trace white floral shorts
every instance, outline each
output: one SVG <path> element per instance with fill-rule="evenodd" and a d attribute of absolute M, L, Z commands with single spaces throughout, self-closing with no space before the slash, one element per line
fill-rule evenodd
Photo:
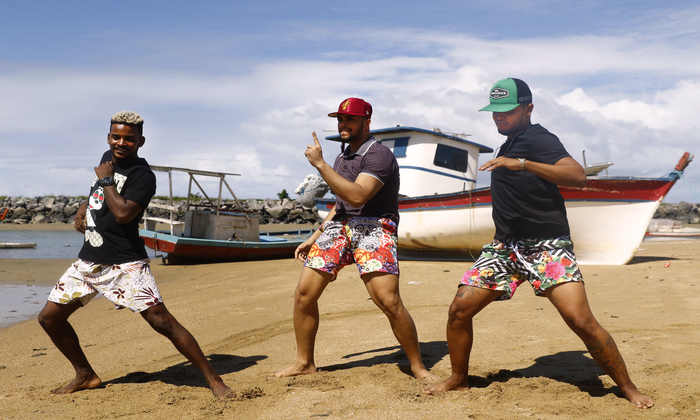
<path fill-rule="evenodd" d="M 84 306 L 100 293 L 115 305 L 116 309 L 129 308 L 133 313 L 138 313 L 163 302 L 149 265 L 150 260 L 140 260 L 121 264 L 107 265 L 89 262 L 79 259 L 67 270 L 56 284 L 48 297 L 49 301 L 60 304 L 66 304 L 77 300 L 81 301 Z"/>

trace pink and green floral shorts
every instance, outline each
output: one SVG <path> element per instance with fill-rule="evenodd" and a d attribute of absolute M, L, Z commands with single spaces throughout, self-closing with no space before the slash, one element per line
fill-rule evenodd
<path fill-rule="evenodd" d="M 492 290 L 506 292 L 496 300 L 507 300 L 511 298 L 519 285 L 526 281 L 530 282 L 537 296 L 545 296 L 545 290 L 560 283 L 576 281 L 584 282 L 573 252 L 573 244 L 569 237 L 559 237 L 546 239 L 496 240 L 482 247 L 480 256 L 470 270 L 465 273 L 459 284 Z"/>
<path fill-rule="evenodd" d="M 66 304 L 79 299 L 83 306 L 90 302 L 99 292 L 118 308 L 116 309 L 127 308 L 136 314 L 163 302 L 150 269 L 149 260 L 141 260 L 120 264 L 109 265 L 90 262 L 79 259 L 67 270 L 56 284 L 47 299 L 53 303 Z"/>
<path fill-rule="evenodd" d="M 322 234 L 316 241 L 309 252 L 305 266 L 336 275 L 341 268 L 355 262 L 361 275 L 374 272 L 382 272 L 399 275 L 397 252 L 397 223 L 387 218 L 356 216 L 334 221 L 328 221 L 321 226 Z"/>

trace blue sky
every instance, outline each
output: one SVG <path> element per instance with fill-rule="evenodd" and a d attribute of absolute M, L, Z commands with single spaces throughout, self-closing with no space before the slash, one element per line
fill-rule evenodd
<path fill-rule="evenodd" d="M 111 114 L 128 108 L 144 116 L 146 143 L 139 154 L 153 164 L 240 173 L 231 183 L 239 197 L 273 197 L 284 188 L 291 193 L 306 175 L 314 172 L 302 154 L 314 131 L 333 130 L 336 123 L 325 115 L 349 95 L 363 97 L 374 105 L 373 129 L 398 124 L 472 134 L 471 140 L 495 148 L 502 142 L 488 114 L 476 111 L 486 104 L 489 87 L 501 77 L 520 77 L 529 83 L 535 95 L 534 119 L 559 136 L 573 157 L 581 162 L 583 149 L 589 163 L 613 160 L 611 175 L 659 176 L 670 172 L 684 151 L 699 153 L 697 100 L 700 96 L 700 7 L 697 2 L 615 1 L 494 0 L 487 2 L 445 1 L 355 1 L 347 6 L 318 1 L 196 2 L 175 1 L 67 2 L 31 1 L 2 3 L 0 33 L 0 195 L 85 195 L 105 145 Z M 666 202 L 698 201 L 684 184 L 676 184 Z M 693 185 L 700 188 L 700 160 L 691 164 L 684 174 Z M 326 161 L 337 154 L 337 144 L 324 142 Z M 165 179 L 159 178 L 159 194 L 167 193 Z M 186 193 L 185 183 L 176 181 L 176 193 Z M 488 177 L 480 177 L 479 186 L 488 184 Z"/>

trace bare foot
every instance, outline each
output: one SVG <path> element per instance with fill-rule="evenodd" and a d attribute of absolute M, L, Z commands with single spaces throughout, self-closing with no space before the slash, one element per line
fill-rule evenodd
<path fill-rule="evenodd" d="M 226 385 L 220 377 L 219 377 L 214 380 L 208 384 L 212 392 L 217 399 L 225 399 L 230 397 L 235 396 L 235 392 L 231 388 Z"/>
<path fill-rule="evenodd" d="M 432 382 L 436 382 L 440 379 L 438 377 L 434 375 L 424 367 L 421 367 L 423 368 L 412 369 L 412 373 L 416 379 L 421 380 Z"/>
<path fill-rule="evenodd" d="M 639 409 L 647 409 L 653 407 L 654 403 L 652 399 L 639 392 L 633 385 L 632 389 L 626 390 L 622 390 L 624 396 L 627 399 Z"/>
<path fill-rule="evenodd" d="M 269 376 L 268 375 L 268 379 L 275 379 L 285 377 L 289 377 L 310 374 L 317 372 L 317 368 L 313 365 L 309 365 L 309 366 L 294 364 Z"/>
<path fill-rule="evenodd" d="M 470 389 L 466 377 L 462 380 L 458 378 L 455 379 L 451 377 L 446 380 L 437 384 L 427 386 L 423 388 L 423 392 L 429 395 L 432 395 L 452 390 L 463 390 Z"/>
<path fill-rule="evenodd" d="M 54 394 L 67 394 L 75 392 L 80 390 L 87 389 L 93 389 L 99 387 L 102 383 L 100 378 L 93 372 L 92 373 L 77 375 L 71 382 L 64 386 L 60 388 L 50 391 Z"/>

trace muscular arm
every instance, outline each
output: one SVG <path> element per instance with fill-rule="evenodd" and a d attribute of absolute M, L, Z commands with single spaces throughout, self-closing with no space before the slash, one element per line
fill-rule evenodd
<path fill-rule="evenodd" d="M 104 188 L 105 201 L 111 212 L 119 224 L 125 224 L 130 222 L 143 210 L 138 204 L 133 201 L 124 199 L 116 190 L 116 186 L 112 185 Z M 114 175 L 113 167 L 111 161 L 108 161 L 95 168 L 95 172 L 98 178 L 102 178 Z"/>
<path fill-rule="evenodd" d="M 366 174 L 360 174 L 353 183 L 340 175 L 330 166 L 323 159 L 321 146 L 315 133 L 312 133 L 315 145 L 308 145 L 305 154 L 311 165 L 316 168 L 334 193 L 344 201 L 355 207 L 359 207 L 365 204 L 382 188 L 383 184 L 378 179 Z"/>
<path fill-rule="evenodd" d="M 565 157 L 558 161 L 553 165 L 526 160 L 525 162 L 524 169 L 546 180 L 561 186 L 585 188 L 587 182 L 584 170 L 579 163 L 570 157 Z M 482 165 L 479 170 L 491 171 L 499 167 L 504 167 L 511 170 L 519 170 L 520 166 L 519 160 L 514 158 L 509 158 L 501 156 L 491 160 Z"/>

